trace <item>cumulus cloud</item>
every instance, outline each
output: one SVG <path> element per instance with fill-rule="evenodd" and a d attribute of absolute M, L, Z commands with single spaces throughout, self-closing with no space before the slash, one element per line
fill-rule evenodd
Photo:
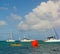
<path fill-rule="evenodd" d="M 22 18 L 22 17 L 16 14 L 12 14 L 14 13 L 10 14 L 11 15 L 7 17 L 13 20 L 19 20 L 19 22 Z"/>
<path fill-rule="evenodd" d="M 28 30 L 29 28 L 28 24 L 27 24 L 22 21 L 18 24 L 18 28 L 21 28 L 23 30 Z"/>
<path fill-rule="evenodd" d="M 7 24 L 5 21 L 0 21 L 0 26 L 3 26 Z"/>
<path fill-rule="evenodd" d="M 56 2 L 60 1 L 60 0 L 50 0 L 48 1 L 52 1 Z"/>
<path fill-rule="evenodd" d="M 59 2 L 57 2 L 57 0 L 50 0 L 46 2 L 43 2 L 39 5 L 36 8 L 32 9 L 32 11 L 26 15 L 25 15 L 26 21 L 25 22 L 23 22 L 24 26 L 22 24 L 20 28 L 22 27 L 26 27 L 27 28 L 27 26 L 29 27 L 29 29 L 36 29 L 39 30 L 44 28 L 51 28 L 52 26 L 60 26 L 60 1 L 58 0 Z M 18 23 L 21 24 L 21 23 Z M 26 26 L 26 25 L 28 25 Z M 55 2 L 54 1 L 55 1 Z"/>
<path fill-rule="evenodd" d="M 8 10 L 8 8 L 6 7 L 0 7 L 0 10 Z"/>

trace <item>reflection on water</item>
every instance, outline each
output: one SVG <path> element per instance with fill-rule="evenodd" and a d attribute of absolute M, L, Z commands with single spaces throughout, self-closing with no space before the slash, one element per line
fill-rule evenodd
<path fill-rule="evenodd" d="M 26 47 L 28 46 L 23 46 L 21 47 L 17 46 L 19 47 L 11 46 L 0 46 L 0 54 L 60 54 L 60 44 L 43 44 L 39 47 L 33 48 L 30 46 Z"/>

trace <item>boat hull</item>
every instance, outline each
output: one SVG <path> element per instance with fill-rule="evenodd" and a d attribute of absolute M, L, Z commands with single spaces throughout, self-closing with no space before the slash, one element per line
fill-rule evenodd
<path fill-rule="evenodd" d="M 34 40 L 32 40 L 21 40 L 21 42 L 30 42 Z"/>
<path fill-rule="evenodd" d="M 15 42 L 15 40 L 6 40 L 6 42 Z"/>
<path fill-rule="evenodd" d="M 60 38 L 59 40 L 47 40 L 43 42 L 60 42 Z"/>

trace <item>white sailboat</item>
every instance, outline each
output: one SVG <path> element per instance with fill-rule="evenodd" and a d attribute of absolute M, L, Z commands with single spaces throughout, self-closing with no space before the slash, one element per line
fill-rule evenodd
<path fill-rule="evenodd" d="M 12 39 L 13 34 L 14 33 L 10 34 L 10 39 L 6 40 L 6 42 L 14 42 L 16 41 Z"/>
<path fill-rule="evenodd" d="M 30 42 L 34 40 L 29 39 L 24 36 L 24 39 L 19 41 L 23 42 Z"/>

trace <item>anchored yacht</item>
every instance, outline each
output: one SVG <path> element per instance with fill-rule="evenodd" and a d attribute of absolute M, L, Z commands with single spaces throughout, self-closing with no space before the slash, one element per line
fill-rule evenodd
<path fill-rule="evenodd" d="M 14 42 L 16 41 L 12 39 L 13 34 L 10 34 L 11 38 L 10 36 L 10 39 L 6 40 L 6 42 Z"/>
<path fill-rule="evenodd" d="M 60 38 L 57 33 L 54 27 L 53 28 L 54 32 L 55 32 L 55 35 L 53 35 L 51 35 L 51 36 L 47 38 L 48 39 L 44 41 L 47 42 L 60 42 L 60 39 L 58 38 Z M 56 35 L 57 37 L 57 40 L 55 36 Z"/>
<path fill-rule="evenodd" d="M 46 41 L 45 39 L 45 42 L 60 42 L 60 39 L 57 39 L 52 36 L 50 37 L 48 37 Z"/>
<path fill-rule="evenodd" d="M 24 36 L 24 39 L 19 41 L 23 42 L 30 42 L 34 40 L 29 39 Z"/>
<path fill-rule="evenodd" d="M 21 42 L 29 42 L 34 41 L 26 38 L 25 37 L 22 41 L 21 39 Z"/>
<path fill-rule="evenodd" d="M 8 39 L 10 40 L 6 40 L 6 42 L 15 42 L 15 40 L 14 40 Z"/>

